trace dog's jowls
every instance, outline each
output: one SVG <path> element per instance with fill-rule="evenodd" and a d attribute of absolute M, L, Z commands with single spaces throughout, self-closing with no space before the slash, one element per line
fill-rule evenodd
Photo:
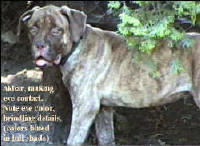
<path fill-rule="evenodd" d="M 76 146 L 84 143 L 89 129 L 95 119 L 97 135 L 99 144 L 104 145 L 109 144 L 114 146 L 114 137 L 112 115 L 112 110 L 108 107 L 117 106 L 140 108 L 161 105 L 174 101 L 181 97 L 178 94 L 184 91 L 189 91 L 193 96 L 196 104 L 200 109 L 200 34 L 192 35 L 196 42 L 194 46 L 186 51 L 180 49 L 174 52 L 170 50 L 165 42 L 160 47 L 153 52 L 152 57 L 157 61 L 158 69 L 160 76 L 154 79 L 149 73 L 149 68 L 144 64 L 137 64 L 132 52 L 128 50 L 125 41 L 122 37 L 113 32 L 99 29 L 86 24 L 86 14 L 77 10 L 71 9 L 66 6 L 59 7 L 53 6 L 47 6 L 42 8 L 36 7 L 24 13 L 20 18 L 19 32 L 22 21 L 28 27 L 30 40 L 32 44 L 32 52 L 34 60 L 37 66 L 41 67 L 52 66 L 54 65 L 59 66 L 62 73 L 62 78 L 65 85 L 69 90 L 73 106 L 72 124 L 69 137 L 67 141 L 68 145 L 72 145 Z M 178 57 L 182 62 L 184 67 L 184 71 L 177 75 L 172 72 L 172 67 L 173 61 Z M 104 106 L 103 109 L 99 107 Z"/>

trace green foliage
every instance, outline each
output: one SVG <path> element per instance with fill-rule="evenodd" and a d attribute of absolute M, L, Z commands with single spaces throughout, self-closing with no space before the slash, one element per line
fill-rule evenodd
<path fill-rule="evenodd" d="M 121 20 L 121 22 L 118 26 L 119 33 L 123 35 L 126 39 L 130 48 L 139 50 L 140 52 L 145 53 L 151 54 L 151 53 L 157 46 L 161 40 L 166 39 L 171 43 L 169 46 L 172 47 L 181 40 L 183 40 L 185 33 L 181 25 L 177 24 L 177 20 L 186 21 L 191 22 L 192 25 L 196 25 L 197 15 L 200 15 L 200 2 L 190 1 L 131 1 L 129 2 L 135 5 L 138 5 L 138 8 L 132 9 L 127 6 L 125 2 L 115 1 L 108 2 L 108 6 L 113 13 L 116 14 L 118 13 Z M 134 37 L 134 39 L 131 38 Z"/>
<path fill-rule="evenodd" d="M 119 1 L 111 1 L 108 3 L 108 7 L 112 9 L 119 9 L 121 4 L 120 3 Z"/>
<path fill-rule="evenodd" d="M 176 2 L 174 2 L 173 7 L 175 10 L 176 14 L 178 17 L 185 16 L 189 16 L 191 21 L 192 21 L 193 25 L 195 25 L 197 13 L 198 15 L 200 12 L 200 4 L 199 2 L 189 1 L 181 1 L 183 2 L 178 1 Z"/>
<path fill-rule="evenodd" d="M 172 64 L 172 71 L 174 74 L 178 74 L 184 71 L 184 68 L 180 60 L 180 58 L 179 60 L 178 58 L 174 60 Z"/>
<path fill-rule="evenodd" d="M 113 15 L 118 16 L 121 12 L 121 8 L 120 10 L 121 4 L 119 1 L 110 1 L 108 4 L 108 8 L 109 8 Z"/>
<path fill-rule="evenodd" d="M 149 55 L 158 47 L 159 43 L 163 40 L 168 40 L 168 45 L 171 49 L 178 46 L 176 45 L 181 43 L 184 48 L 190 48 L 193 43 L 189 37 L 185 37 L 185 32 L 183 26 L 180 22 L 185 22 L 189 23 L 194 26 L 200 24 L 200 2 L 196 1 L 129 1 L 129 6 L 125 1 L 119 2 L 121 1 L 113 1 L 108 3 L 108 6 L 114 15 L 118 15 L 122 22 L 118 26 L 118 32 L 125 37 L 130 50 L 134 50 L 134 52 L 138 52 L 136 60 L 141 60 L 141 57 L 137 57 L 143 54 L 147 54 Z M 182 65 L 179 59 L 176 59 L 172 66 L 173 73 L 177 74 L 184 70 Z M 160 76 L 156 69 L 157 68 L 155 63 L 151 64 L 153 65 L 148 65 L 152 68 L 150 72 L 154 77 Z"/>

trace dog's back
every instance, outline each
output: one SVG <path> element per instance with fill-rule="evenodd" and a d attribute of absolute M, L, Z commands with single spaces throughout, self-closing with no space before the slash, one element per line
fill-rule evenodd
<path fill-rule="evenodd" d="M 87 55 L 96 60 L 97 60 L 95 67 L 93 69 L 97 71 L 96 74 L 95 82 L 99 96 L 102 97 L 102 104 L 110 106 L 119 106 L 138 107 L 136 108 L 153 106 L 160 105 L 171 102 L 177 100 L 181 96 L 172 96 L 173 94 L 178 93 L 184 91 L 192 91 L 192 80 L 193 76 L 192 69 L 193 65 L 192 64 L 192 52 L 189 48 L 187 52 L 180 48 L 175 53 L 168 47 L 166 42 L 163 42 L 152 54 L 152 56 L 146 55 L 143 62 L 138 63 L 136 56 L 133 51 L 128 50 L 127 45 L 124 39 L 120 36 L 113 32 L 105 31 L 91 27 L 89 27 L 88 32 L 87 40 L 96 40 L 98 40 L 92 43 L 92 41 L 90 43 L 95 44 L 92 51 Z M 176 75 L 173 71 L 173 64 L 178 58 L 182 63 L 185 70 Z M 196 46 L 192 48 L 196 49 L 194 50 L 199 50 L 199 45 Z M 156 64 L 156 70 L 152 70 Z M 156 72 L 158 76 L 152 76 Z M 152 62 L 151 56 L 153 60 Z"/>

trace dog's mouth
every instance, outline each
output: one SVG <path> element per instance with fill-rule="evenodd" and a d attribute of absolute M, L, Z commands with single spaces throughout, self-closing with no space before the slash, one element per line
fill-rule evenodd
<path fill-rule="evenodd" d="M 49 60 L 45 58 L 42 56 L 37 57 L 35 60 L 35 64 L 39 67 L 44 67 L 48 66 L 59 65 L 61 61 L 61 54 L 57 55 L 57 56 L 55 60 Z"/>

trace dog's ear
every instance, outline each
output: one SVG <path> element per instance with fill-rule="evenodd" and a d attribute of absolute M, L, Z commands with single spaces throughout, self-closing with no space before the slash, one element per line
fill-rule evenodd
<path fill-rule="evenodd" d="M 18 25 L 17 30 L 17 36 L 19 36 L 20 35 L 22 22 L 24 23 L 28 21 L 31 17 L 33 13 L 35 10 L 41 8 L 39 6 L 35 6 L 35 7 L 30 10 L 29 10 L 25 12 L 20 16 Z"/>
<path fill-rule="evenodd" d="M 65 15 L 67 18 L 69 22 L 71 35 L 71 39 L 76 42 L 77 42 L 81 39 L 80 38 L 85 30 L 86 25 L 87 15 L 85 15 L 85 13 L 78 10 L 68 8 L 67 6 L 62 6 L 61 9 L 61 14 Z"/>

